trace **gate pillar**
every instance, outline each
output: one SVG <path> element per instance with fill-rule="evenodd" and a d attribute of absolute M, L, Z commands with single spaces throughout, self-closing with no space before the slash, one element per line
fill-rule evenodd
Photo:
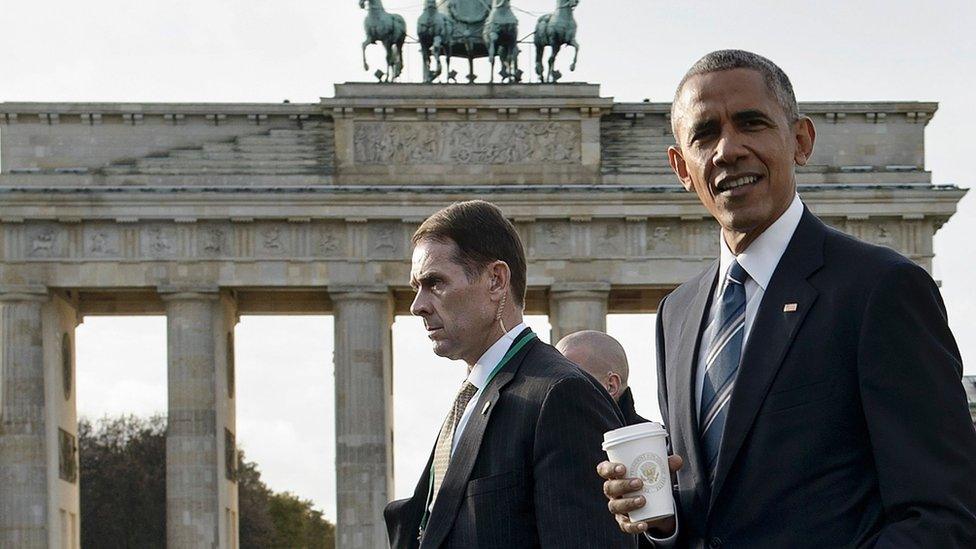
<path fill-rule="evenodd" d="M 5 290 L 0 296 L 0 546 L 35 548 L 45 548 L 48 542 L 48 480 L 45 405 L 42 311 L 44 303 L 49 299 L 46 289 L 32 290 Z"/>
<path fill-rule="evenodd" d="M 338 515 L 336 540 L 338 549 L 380 548 L 389 546 L 382 511 L 392 495 L 393 479 L 392 436 L 392 341 L 393 303 L 391 294 L 385 286 L 359 286 L 355 287 L 330 287 L 331 298 L 334 304 L 335 326 L 336 452 L 337 498 Z"/>
<path fill-rule="evenodd" d="M 166 453 L 167 546 L 173 548 L 196 547 L 214 547 L 234 549 L 237 545 L 238 511 L 236 480 L 237 455 L 236 451 L 233 350 L 233 327 L 236 322 L 236 311 L 232 300 L 213 289 L 180 289 L 162 292 L 167 315 L 168 385 L 168 413 Z"/>

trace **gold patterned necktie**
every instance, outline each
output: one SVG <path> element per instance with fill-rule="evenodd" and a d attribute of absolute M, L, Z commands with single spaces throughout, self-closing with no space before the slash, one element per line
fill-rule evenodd
<path fill-rule="evenodd" d="M 440 431 L 435 447 L 433 466 L 434 477 L 433 482 L 431 505 L 436 497 L 449 465 L 451 457 L 453 441 L 456 427 L 462 416 L 470 400 L 479 389 L 466 380 L 457 395 L 452 409 L 445 420 Z"/>

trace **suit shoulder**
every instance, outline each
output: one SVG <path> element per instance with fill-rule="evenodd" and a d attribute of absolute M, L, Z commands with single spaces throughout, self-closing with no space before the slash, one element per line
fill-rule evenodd
<path fill-rule="evenodd" d="M 826 236 L 824 241 L 825 251 L 825 259 L 833 266 L 847 272 L 849 276 L 853 276 L 865 281 L 875 281 L 892 272 L 925 271 L 922 267 L 907 257 L 890 248 L 866 242 L 830 227 L 826 227 Z"/>
<path fill-rule="evenodd" d="M 696 275 L 681 284 L 669 293 L 661 300 L 662 305 L 666 300 L 671 307 L 678 306 L 689 303 L 700 291 L 705 278 L 713 275 L 716 271 L 715 262 L 713 261 Z"/>
<path fill-rule="evenodd" d="M 530 349 L 520 370 L 523 375 L 552 384 L 565 379 L 586 379 L 589 377 L 577 365 L 568 359 L 552 346 L 540 341 Z"/>

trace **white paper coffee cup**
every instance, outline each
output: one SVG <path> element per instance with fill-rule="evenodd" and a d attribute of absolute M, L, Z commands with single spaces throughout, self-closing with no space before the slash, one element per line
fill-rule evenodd
<path fill-rule="evenodd" d="M 607 453 L 609 461 L 624 464 L 627 470 L 625 477 L 641 479 L 643 483 L 642 489 L 627 494 L 628 497 L 644 496 L 646 502 L 644 506 L 629 513 L 630 521 L 639 521 L 663 518 L 674 515 L 674 504 L 670 474 L 667 461 L 667 433 L 661 424 L 654 422 L 647 422 L 628 426 L 604 433 L 602 448 Z"/>

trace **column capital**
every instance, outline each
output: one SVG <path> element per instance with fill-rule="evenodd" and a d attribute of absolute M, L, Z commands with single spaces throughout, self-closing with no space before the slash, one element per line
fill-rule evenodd
<path fill-rule="evenodd" d="M 163 301 L 216 301 L 220 298 L 219 287 L 215 286 L 199 285 L 201 286 L 161 286 L 157 287 L 157 292 Z"/>
<path fill-rule="evenodd" d="M 333 301 L 346 300 L 385 300 L 392 299 L 392 294 L 389 286 L 380 284 L 361 284 L 359 285 L 329 285 L 328 290 L 330 297 Z"/>
<path fill-rule="evenodd" d="M 45 302 L 51 297 L 48 288 L 43 285 L 24 284 L 26 285 L 0 285 L 0 302 L 19 302 L 28 301 Z"/>
<path fill-rule="evenodd" d="M 549 289 L 550 295 L 557 294 L 561 297 L 565 295 L 602 294 L 610 293 L 611 285 L 609 282 L 597 281 L 581 281 L 579 282 L 557 282 L 552 284 Z"/>

